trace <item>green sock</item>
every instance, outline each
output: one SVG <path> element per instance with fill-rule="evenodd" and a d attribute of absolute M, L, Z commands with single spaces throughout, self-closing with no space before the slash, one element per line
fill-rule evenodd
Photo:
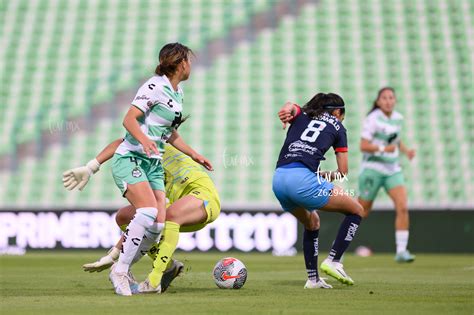
<path fill-rule="evenodd" d="M 163 273 L 166 269 L 169 262 L 175 250 L 178 243 L 179 237 L 180 225 L 176 223 L 170 221 L 166 221 L 165 226 L 162 233 L 162 238 L 158 246 L 157 256 L 156 257 L 153 264 L 153 269 L 149 276 L 150 284 L 156 288 L 160 284 Z"/>

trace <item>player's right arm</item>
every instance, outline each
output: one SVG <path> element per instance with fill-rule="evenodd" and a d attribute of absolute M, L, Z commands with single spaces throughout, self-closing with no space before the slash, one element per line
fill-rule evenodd
<path fill-rule="evenodd" d="M 279 118 L 283 125 L 283 129 L 287 129 L 286 128 L 287 123 L 291 123 L 295 117 L 301 113 L 301 108 L 297 105 L 291 102 L 286 102 L 284 106 L 279 110 L 278 114 Z"/>
<path fill-rule="evenodd" d="M 100 170 L 100 166 L 111 158 L 123 140 L 123 137 L 115 140 L 106 146 L 96 157 L 96 158 L 90 161 L 84 166 L 79 167 L 68 170 L 63 173 L 63 184 L 66 189 L 71 190 L 77 187 L 81 191 L 87 184 L 91 176 Z"/>
<path fill-rule="evenodd" d="M 375 123 L 370 115 L 369 117 L 366 117 L 363 123 L 361 138 L 360 145 L 360 150 L 365 153 L 388 152 L 394 152 L 396 149 L 396 145 L 392 144 L 385 146 L 376 145 L 371 142 L 373 140 L 375 132 Z"/>
<path fill-rule="evenodd" d="M 128 132 L 143 146 L 143 149 L 149 158 L 153 153 L 160 154 L 155 142 L 146 136 L 141 129 L 139 124 L 138 119 L 144 115 L 144 111 L 135 105 L 130 107 L 123 121 L 123 125 Z"/>

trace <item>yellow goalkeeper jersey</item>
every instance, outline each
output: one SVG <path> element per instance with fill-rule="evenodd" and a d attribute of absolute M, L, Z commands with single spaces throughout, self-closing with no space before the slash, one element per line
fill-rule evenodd
<path fill-rule="evenodd" d="M 203 167 L 197 163 L 188 156 L 175 148 L 171 145 L 167 144 L 165 147 L 165 152 L 162 159 L 162 164 L 165 171 L 165 185 L 166 195 L 171 204 L 185 195 L 186 189 L 190 183 L 199 184 L 200 181 L 210 192 L 217 194 L 217 192 L 209 176 L 205 171 Z"/>

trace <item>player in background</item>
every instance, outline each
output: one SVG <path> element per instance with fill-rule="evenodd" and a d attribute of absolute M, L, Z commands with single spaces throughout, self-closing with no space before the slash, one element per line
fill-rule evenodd
<path fill-rule="evenodd" d="M 319 277 L 317 266 L 318 254 L 318 241 L 320 222 L 316 209 L 332 212 L 339 212 L 345 214 L 345 218 L 341 224 L 339 230 L 328 257 L 321 263 L 321 268 L 324 272 L 345 284 L 351 285 L 355 283 L 344 270 L 340 259 L 355 235 L 360 222 L 363 211 L 362 207 L 339 187 L 327 181 L 325 177 L 331 180 L 348 173 L 348 154 L 346 130 L 342 124 L 345 112 L 344 100 L 339 96 L 332 93 L 327 94 L 318 93 L 302 108 L 295 104 L 287 103 L 279 112 L 279 117 L 285 129 L 287 123 L 291 124 L 279 156 L 273 180 L 273 190 L 283 209 L 294 215 L 305 227 L 303 242 L 304 255 L 308 278 L 304 288 L 333 288 Z M 320 161 L 325 160 L 324 155 L 332 146 L 335 150 L 338 169 L 334 172 L 319 172 Z"/>
<path fill-rule="evenodd" d="M 136 214 L 128 226 L 124 238 L 123 246 L 118 260 L 111 272 L 110 277 L 113 283 L 117 294 L 128 296 L 132 294 L 129 283 L 128 271 L 131 263 L 139 248 L 146 230 L 152 234 L 158 236 L 164 226 L 166 205 L 164 188 L 164 172 L 161 162 L 165 142 L 169 143 L 207 168 L 212 171 L 212 166 L 208 160 L 200 155 L 187 145 L 174 128 L 180 123 L 182 117 L 183 93 L 179 83 L 188 79 L 191 72 L 191 63 L 192 51 L 187 47 L 178 43 L 164 45 L 159 54 L 159 64 L 155 71 L 156 75 L 152 77 L 140 87 L 123 121 L 123 125 L 127 131 L 124 141 L 118 147 L 113 157 L 112 166 L 112 173 L 116 184 L 122 194 L 136 210 Z M 162 237 L 167 237 L 165 232 Z"/>
<path fill-rule="evenodd" d="M 165 173 L 165 190 L 170 204 L 166 212 L 166 219 L 167 223 L 163 231 L 163 235 L 167 235 L 168 239 L 162 238 L 159 244 L 155 244 L 156 239 L 146 231 L 140 247 L 131 264 L 136 263 L 148 250 L 150 255 L 154 260 L 158 251 L 160 255 L 160 263 L 163 255 L 172 255 L 163 248 L 168 245 L 173 252 L 177 245 L 179 234 L 175 237 L 167 230 L 171 229 L 174 231 L 177 223 L 180 232 L 191 232 L 198 231 L 217 219 L 220 212 L 220 202 L 217 191 L 208 174 L 193 160 L 170 145 L 166 145 L 162 162 Z M 84 166 L 69 170 L 64 173 L 64 181 L 66 189 L 71 190 L 77 186 L 79 190 L 83 189 L 88 182 L 92 174 L 98 171 L 98 167 L 91 169 L 90 165 L 100 165 L 108 161 L 124 139 L 117 139 L 102 150 L 95 159 Z M 109 268 L 117 259 L 122 246 L 122 237 L 108 253 L 97 261 L 83 266 L 85 271 L 98 272 Z M 183 267 L 182 263 L 171 259 L 167 265 L 163 263 L 159 268 L 167 267 L 165 273 L 160 269 L 154 268 L 154 272 L 160 272 L 162 277 L 160 281 L 160 292 L 164 292 L 175 277 L 179 275 Z M 125 231 L 125 226 L 129 224 L 135 213 L 135 209 L 131 206 L 126 206 L 118 210 L 116 217 L 117 224 Z M 135 284 L 133 275 L 129 273 L 131 284 Z M 171 221 L 175 224 L 167 224 Z M 142 292 L 145 288 L 140 288 Z"/>
<path fill-rule="evenodd" d="M 396 210 L 395 228 L 396 250 L 395 261 L 400 262 L 412 262 L 416 258 L 407 249 L 409 234 L 409 218 L 407 202 L 407 195 L 402 171 L 399 162 L 399 152 L 405 154 L 410 161 L 415 155 L 415 150 L 409 148 L 401 141 L 400 136 L 403 120 L 403 116 L 394 109 L 396 103 L 395 90 L 389 86 L 380 89 L 372 108 L 363 122 L 360 146 L 363 156 L 359 181 L 359 202 L 364 208 L 364 217 L 368 217 L 379 189 L 383 187 L 392 200 Z"/>

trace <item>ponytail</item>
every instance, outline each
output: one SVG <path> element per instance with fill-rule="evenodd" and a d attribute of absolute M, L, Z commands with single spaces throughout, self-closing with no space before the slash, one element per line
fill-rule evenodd
<path fill-rule="evenodd" d="M 180 63 L 188 60 L 189 54 L 193 54 L 192 50 L 186 46 L 179 43 L 171 43 L 166 45 L 160 50 L 159 57 L 159 63 L 155 70 L 155 74 L 161 76 L 165 75 L 168 77 L 172 76 L 177 70 Z"/>

